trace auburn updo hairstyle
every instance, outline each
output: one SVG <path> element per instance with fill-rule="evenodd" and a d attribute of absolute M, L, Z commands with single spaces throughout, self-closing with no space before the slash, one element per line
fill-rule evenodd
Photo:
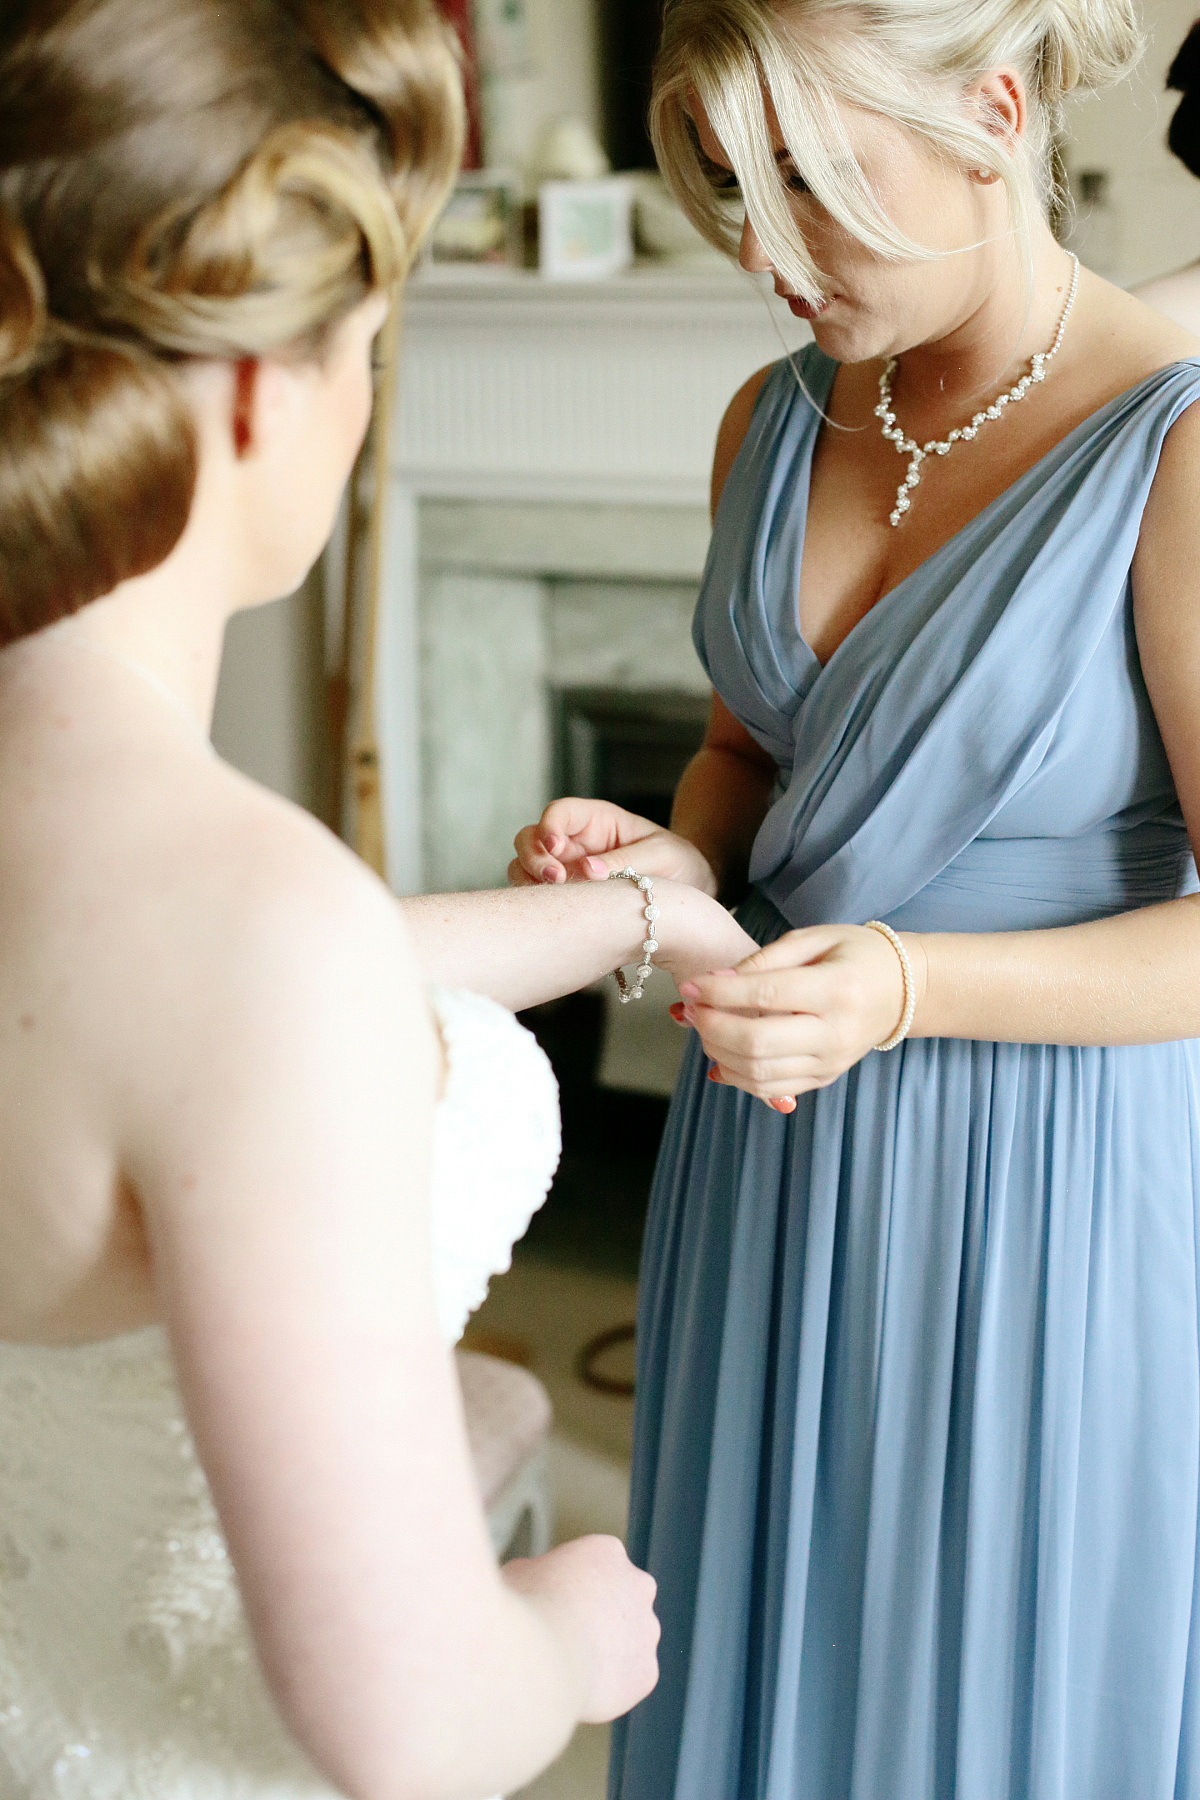
<path fill-rule="evenodd" d="M 187 525 L 197 477 L 196 429 L 175 371 L 182 358 L 246 358 L 279 352 L 319 355 L 329 331 L 371 292 L 400 282 L 460 163 L 463 109 L 456 40 L 429 0 L 5 0 L 0 20 L 0 646 L 40 629 L 165 561 Z"/>
<path fill-rule="evenodd" d="M 1191 29 L 1172 62 L 1167 78 L 1167 88 L 1182 94 L 1168 130 L 1168 146 L 1193 175 L 1200 176 L 1200 18 Z"/>
<path fill-rule="evenodd" d="M 732 165 L 746 213 L 769 258 L 797 292 L 815 303 L 822 298 L 821 279 L 792 216 L 767 122 L 765 100 L 769 96 L 795 167 L 819 203 L 856 238 L 885 257 L 914 258 L 932 253 L 905 237 L 879 204 L 851 150 L 841 107 L 860 108 L 910 130 L 952 165 L 991 171 L 1006 184 L 1017 241 L 1028 243 L 1032 222 L 1053 197 L 1052 152 L 1067 96 L 1100 90 L 1120 79 L 1140 57 L 1143 39 L 1133 0 L 868 0 L 666 0 L 663 39 L 654 75 L 650 130 L 665 179 L 692 222 L 713 245 L 736 257 L 741 220 L 727 205 L 728 176 L 706 163 L 689 113 L 693 96 L 699 99 Z M 973 80 L 1004 64 L 1022 71 L 1030 111 L 1019 155 L 1009 156 L 964 96 Z"/>

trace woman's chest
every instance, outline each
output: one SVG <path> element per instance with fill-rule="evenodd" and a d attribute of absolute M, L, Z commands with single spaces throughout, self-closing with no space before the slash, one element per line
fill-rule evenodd
<path fill-rule="evenodd" d="M 973 441 L 958 441 L 944 457 L 932 452 L 916 465 L 917 483 L 905 487 L 911 460 L 883 438 L 877 422 L 852 428 L 828 421 L 816 434 L 809 471 L 806 512 L 795 605 L 800 632 L 821 663 L 826 663 L 843 640 L 876 604 L 913 575 L 1051 450 L 1058 434 L 1048 421 L 1035 419 L 1020 427 L 1002 416 L 990 440 L 984 427 Z M 896 526 L 889 519 L 902 492 L 909 502 Z"/>
<path fill-rule="evenodd" d="M 883 421 L 874 414 L 879 388 L 870 368 L 838 370 L 825 418 L 818 422 L 798 504 L 805 512 L 794 601 L 801 635 L 821 662 L 826 662 L 867 612 L 915 573 L 1047 456 L 1090 405 L 1090 396 L 1072 391 L 1048 396 L 1037 390 L 1029 406 L 1013 405 L 940 454 L 935 449 L 912 460 L 912 442 L 945 441 L 958 416 L 935 411 L 913 421 L 898 419 L 900 430 L 915 432 L 906 449 L 883 437 Z"/>

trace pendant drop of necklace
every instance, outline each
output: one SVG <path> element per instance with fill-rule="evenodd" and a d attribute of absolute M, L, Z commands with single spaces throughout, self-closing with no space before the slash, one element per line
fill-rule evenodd
<path fill-rule="evenodd" d="M 898 490 L 895 506 L 890 515 L 890 526 L 898 527 L 911 505 L 911 494 L 921 481 L 921 463 L 930 455 L 945 456 L 959 441 L 972 441 L 986 422 L 999 419 L 1005 408 L 1025 398 L 1031 387 L 1045 380 L 1046 366 L 1059 350 L 1076 296 L 1080 269 L 1079 258 L 1072 255 L 1073 272 L 1068 294 L 1053 343 L 1048 351 L 1033 354 L 1029 369 L 1012 388 L 998 396 L 990 405 L 975 414 L 968 425 L 952 430 L 944 440 L 930 440 L 921 447 L 898 426 L 891 406 L 892 382 L 899 361 L 894 357 L 889 359 L 879 379 L 880 402 L 875 409 L 875 416 L 881 420 L 883 438 L 893 443 L 899 453 L 909 457 L 909 469 Z"/>

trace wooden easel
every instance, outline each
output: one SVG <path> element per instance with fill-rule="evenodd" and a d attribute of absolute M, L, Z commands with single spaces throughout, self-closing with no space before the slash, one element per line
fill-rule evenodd
<path fill-rule="evenodd" d="M 375 694 L 388 480 L 388 462 L 395 406 L 397 366 L 401 331 L 401 299 L 398 295 L 380 336 L 379 348 L 382 370 L 371 430 L 350 483 L 344 578 L 341 658 L 327 683 L 327 716 L 331 748 L 334 816 L 344 840 L 382 877 L 387 873 Z"/>

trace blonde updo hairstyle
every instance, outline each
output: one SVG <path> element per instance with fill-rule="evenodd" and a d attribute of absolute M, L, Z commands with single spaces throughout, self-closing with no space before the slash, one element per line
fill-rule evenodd
<path fill-rule="evenodd" d="M 796 228 L 767 124 L 764 97 L 769 96 L 796 169 L 826 211 L 864 245 L 887 258 L 916 258 L 933 254 L 901 233 L 877 201 L 850 149 L 841 105 L 874 114 L 906 128 L 954 166 L 987 169 L 1006 183 L 1017 240 L 1027 246 L 1033 220 L 1053 196 L 1052 150 L 1068 95 L 1099 90 L 1121 79 L 1139 57 L 1143 41 L 1133 0 L 667 0 L 651 105 L 651 132 L 663 175 L 684 211 L 711 244 L 736 257 L 740 229 L 699 146 L 689 104 L 697 97 L 732 164 L 751 225 L 771 262 L 797 292 L 814 303 L 822 298 L 821 277 Z M 1002 65 L 1016 68 L 1024 78 L 1029 114 L 1027 133 L 1015 156 L 964 97 L 972 82 Z"/>
<path fill-rule="evenodd" d="M 174 370 L 182 359 L 321 354 L 330 331 L 369 294 L 400 282 L 459 164 L 464 121 L 456 42 L 429 0 L 6 0 L 0 27 L 0 646 L 40 629 L 161 564 L 178 542 L 190 513 L 198 470 L 195 423 Z"/>

